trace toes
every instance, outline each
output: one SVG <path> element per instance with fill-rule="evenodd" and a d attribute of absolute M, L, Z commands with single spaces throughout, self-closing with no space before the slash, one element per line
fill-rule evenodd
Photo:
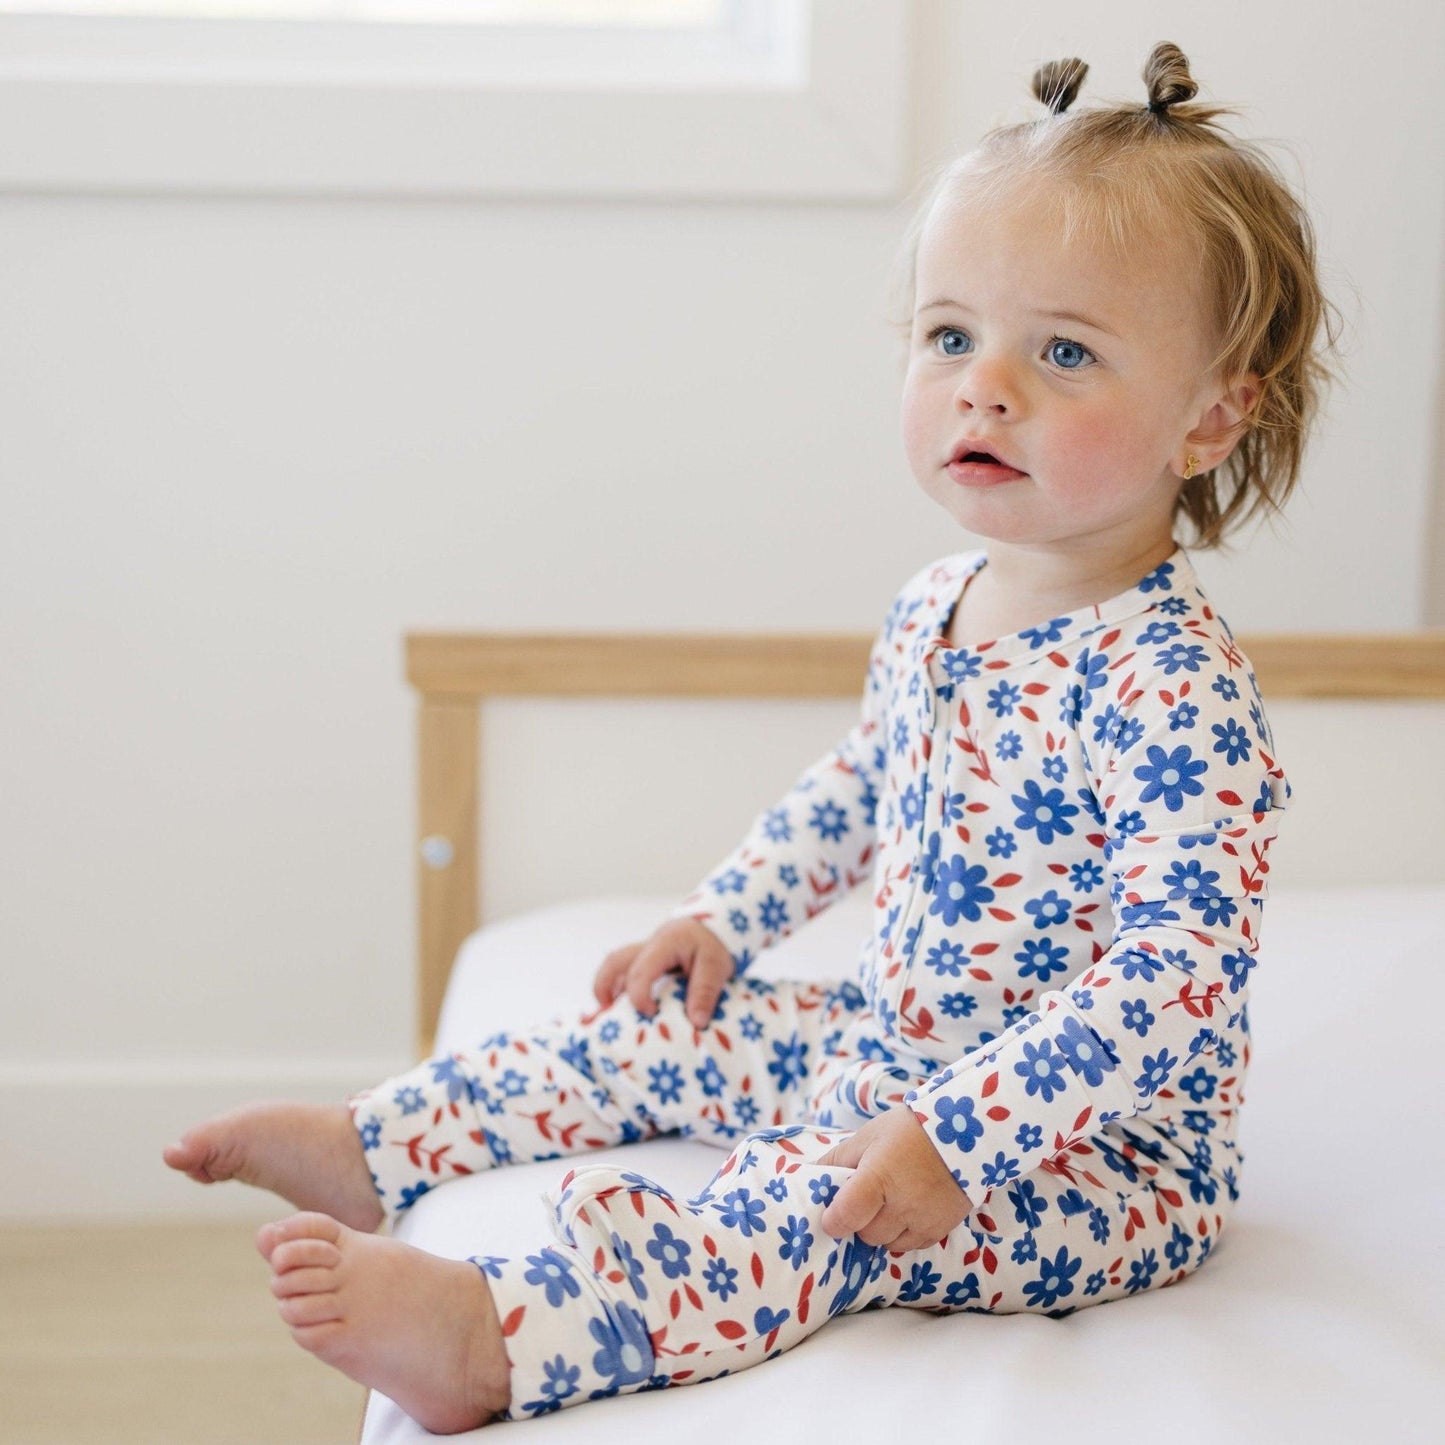
<path fill-rule="evenodd" d="M 278 1275 L 308 1267 L 335 1268 L 341 1261 L 342 1255 L 336 1245 L 324 1239 L 304 1238 L 278 1243 L 269 1257 L 273 1271 Z"/>
<path fill-rule="evenodd" d="M 340 1322 L 342 1318 L 339 1296 L 334 1293 L 313 1293 L 281 1299 L 278 1310 L 283 1321 L 294 1329 L 303 1327 Z"/>
<path fill-rule="evenodd" d="M 279 1246 L 288 1242 L 308 1239 L 321 1240 L 338 1247 L 347 1228 L 330 1216 L 317 1212 L 302 1212 L 278 1222 L 261 1226 L 256 1237 L 256 1244 L 260 1253 L 269 1261 Z"/>
<path fill-rule="evenodd" d="M 317 1267 L 307 1267 L 292 1270 L 287 1273 L 273 1276 L 270 1285 L 271 1294 L 278 1299 L 289 1298 L 302 1295 L 335 1292 L 338 1283 L 335 1270 Z"/>

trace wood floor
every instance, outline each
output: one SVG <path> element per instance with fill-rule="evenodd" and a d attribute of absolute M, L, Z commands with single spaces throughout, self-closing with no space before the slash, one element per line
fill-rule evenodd
<path fill-rule="evenodd" d="M 357 1438 L 365 1391 L 296 1348 L 275 1313 L 265 1265 L 252 1247 L 253 1226 L 208 1225 L 0 1228 L 0 1445 L 347 1445 Z"/>

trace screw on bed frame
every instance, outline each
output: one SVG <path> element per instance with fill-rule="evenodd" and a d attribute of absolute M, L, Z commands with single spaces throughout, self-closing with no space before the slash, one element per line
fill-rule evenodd
<path fill-rule="evenodd" d="M 448 838 L 438 835 L 431 835 L 421 840 L 420 851 L 423 862 L 430 869 L 441 870 L 450 866 L 455 856 L 454 846 Z"/>

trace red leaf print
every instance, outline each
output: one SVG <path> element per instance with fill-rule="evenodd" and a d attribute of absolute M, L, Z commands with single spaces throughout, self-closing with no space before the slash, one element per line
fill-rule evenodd
<path fill-rule="evenodd" d="M 503 1336 L 508 1337 L 514 1335 L 520 1326 L 525 1312 L 526 1306 L 518 1306 L 509 1313 L 502 1324 Z"/>
<path fill-rule="evenodd" d="M 1001 1121 L 1010 1117 L 1011 1112 L 1007 1107 L 999 1105 L 989 1108 L 986 1112 L 989 1118 L 996 1121 Z"/>
<path fill-rule="evenodd" d="M 753 1253 L 751 1263 L 751 1272 L 756 1284 L 760 1287 L 763 1282 L 764 1270 L 762 1259 L 758 1253 Z"/>
<path fill-rule="evenodd" d="M 1244 800 L 1236 793 L 1226 790 L 1218 792 L 1216 796 L 1220 801 L 1233 806 L 1241 806 Z"/>
<path fill-rule="evenodd" d="M 988 1076 L 984 1082 L 980 1092 L 983 1098 L 991 1097 L 997 1091 L 1000 1074 L 996 1071 Z"/>
<path fill-rule="evenodd" d="M 746 1327 L 740 1322 L 733 1320 L 724 1320 L 717 1323 L 716 1327 L 719 1333 L 729 1340 L 737 1340 L 743 1338 L 747 1333 Z"/>
<path fill-rule="evenodd" d="M 700 1297 L 691 1285 L 684 1285 L 684 1289 L 687 1296 L 693 1307 L 699 1310 L 703 1308 L 702 1301 Z"/>
<path fill-rule="evenodd" d="M 972 946 L 971 953 L 973 957 L 986 956 L 997 950 L 999 946 L 997 942 L 981 942 Z"/>
<path fill-rule="evenodd" d="M 676 1319 L 680 1313 L 681 1307 L 681 1299 L 678 1291 L 674 1290 L 670 1295 L 669 1310 L 672 1318 Z"/>
<path fill-rule="evenodd" d="M 1008 873 L 998 876 L 994 881 L 994 886 L 997 888 L 1011 887 L 1022 881 L 1022 875 L 1017 873 Z"/>

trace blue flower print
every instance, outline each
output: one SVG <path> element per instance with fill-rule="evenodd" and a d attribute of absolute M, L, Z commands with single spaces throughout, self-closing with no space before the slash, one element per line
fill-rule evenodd
<path fill-rule="evenodd" d="M 1221 969 L 1229 980 L 1230 995 L 1238 994 L 1246 988 L 1248 971 L 1256 966 L 1257 961 L 1254 956 L 1244 951 L 1224 955 L 1220 962 Z M 1223 1061 L 1221 1049 L 1221 1063 Z"/>
<path fill-rule="evenodd" d="M 1148 1288 L 1159 1267 L 1155 1252 L 1152 1248 L 1145 1250 L 1141 1258 L 1130 1263 L 1130 1277 L 1126 1284 L 1126 1291 L 1131 1295 Z"/>
<path fill-rule="evenodd" d="M 1018 686 L 1003 680 L 994 688 L 989 691 L 987 698 L 987 705 L 992 712 L 1000 718 L 1012 715 L 1015 708 L 1022 700 L 1022 693 Z"/>
<path fill-rule="evenodd" d="M 826 1173 L 820 1176 L 816 1176 L 808 1180 L 811 1202 L 815 1205 L 825 1206 L 831 1203 L 839 1188 L 830 1175 Z"/>
<path fill-rule="evenodd" d="M 985 1188 L 992 1189 L 1019 1177 L 1019 1161 L 1008 1157 L 1000 1150 L 992 1162 L 984 1165 L 980 1175 L 980 1181 Z"/>
<path fill-rule="evenodd" d="M 909 737 L 909 730 L 906 718 L 899 714 L 894 721 L 892 739 L 892 749 L 894 754 L 900 756 L 905 755 L 908 749 Z"/>
<path fill-rule="evenodd" d="M 903 826 L 910 831 L 923 821 L 924 809 L 923 798 L 916 787 L 911 781 L 899 798 L 899 803 Z"/>
<path fill-rule="evenodd" d="M 727 1081 L 715 1059 L 709 1057 L 702 1067 L 694 1071 L 705 1097 L 722 1097 Z"/>
<path fill-rule="evenodd" d="M 540 1254 L 526 1256 L 526 1262 L 534 1267 L 524 1272 L 524 1280 L 530 1284 L 542 1286 L 545 1290 L 547 1304 L 554 1308 L 560 1307 L 566 1297 L 580 1297 L 581 1287 L 570 1265 L 556 1249 L 544 1249 Z"/>
<path fill-rule="evenodd" d="M 846 814 L 836 803 L 828 802 L 814 806 L 809 824 L 825 841 L 839 841 L 851 829 Z"/>
<path fill-rule="evenodd" d="M 559 1354 L 550 1361 L 543 1361 L 544 1379 L 540 1393 L 546 1397 L 549 1404 L 554 1406 L 577 1391 L 581 1373 L 581 1366 L 569 1366 L 563 1356 Z"/>
<path fill-rule="evenodd" d="M 1167 716 L 1170 732 L 1192 729 L 1199 715 L 1199 708 L 1187 700 L 1183 700 L 1168 712 Z"/>
<path fill-rule="evenodd" d="M 763 1027 L 761 1021 L 751 1014 L 746 1014 L 739 1022 L 739 1028 L 745 1039 L 751 1042 L 755 1042 L 761 1039 L 763 1032 Z"/>
<path fill-rule="evenodd" d="M 1053 972 L 1063 973 L 1067 971 L 1067 949 L 1064 945 L 1054 946 L 1051 937 L 1043 937 L 1027 940 L 1021 950 L 1013 955 L 1014 959 L 1021 964 L 1019 972 L 1022 977 L 1036 975 L 1041 983 L 1046 983 Z"/>
<path fill-rule="evenodd" d="M 780 807 L 770 810 L 764 814 L 762 821 L 762 829 L 765 837 L 774 842 L 786 842 L 791 841 L 793 834 L 792 826 L 785 809 Z"/>
<path fill-rule="evenodd" d="M 703 1278 L 710 1293 L 717 1294 L 720 1303 L 726 1301 L 731 1294 L 739 1292 L 737 1286 L 738 1270 L 729 1266 L 724 1258 L 718 1257 L 709 1261 L 703 1270 Z"/>
<path fill-rule="evenodd" d="M 656 1095 L 660 1104 L 664 1105 L 681 1101 L 684 1080 L 681 1068 L 670 1062 L 664 1061 L 648 1069 L 649 1090 Z"/>
<path fill-rule="evenodd" d="M 776 1202 L 782 1203 L 788 1196 L 788 1183 L 780 1177 L 775 1177 L 763 1185 L 764 1192 Z"/>
<path fill-rule="evenodd" d="M 806 1077 L 808 1046 L 795 1030 L 786 1043 L 774 1041 L 771 1046 L 776 1058 L 768 1063 L 768 1071 L 777 1079 L 779 1089 L 786 1090 Z"/>
<path fill-rule="evenodd" d="M 712 886 L 717 893 L 721 895 L 730 892 L 741 893 L 747 880 L 745 875 L 740 869 L 731 869 L 717 876 L 712 882 Z"/>
<path fill-rule="evenodd" d="M 647 1299 L 648 1293 L 644 1277 L 644 1265 L 637 1258 L 629 1242 L 624 1240 L 614 1232 L 611 1236 L 614 1253 L 635 1294 L 641 1299 Z"/>
<path fill-rule="evenodd" d="M 1111 1226 L 1108 1216 L 1100 1206 L 1095 1205 L 1090 1209 L 1089 1220 L 1091 1234 L 1095 1242 L 1102 1245 L 1108 1242 L 1111 1232 Z"/>
<path fill-rule="evenodd" d="M 1107 1282 L 1106 1273 L 1102 1270 L 1097 1270 L 1090 1273 L 1084 1288 L 1084 1294 L 1091 1297 L 1101 1292 Z"/>
<path fill-rule="evenodd" d="M 1186 1265 L 1192 1246 L 1192 1241 L 1188 1233 L 1175 1222 L 1170 1240 L 1165 1246 L 1166 1256 L 1171 1269 L 1180 1269 Z"/>
<path fill-rule="evenodd" d="M 1093 719 L 1093 739 L 1096 743 L 1109 744 L 1115 740 L 1122 722 L 1122 715 L 1115 703 L 1109 703 Z"/>
<path fill-rule="evenodd" d="M 1062 628 L 1072 620 L 1066 616 L 1053 619 L 1048 623 L 1036 628 L 1023 629 L 1018 635 L 1028 640 L 1031 650 L 1037 650 L 1047 644 L 1059 641 L 1063 635 Z"/>
<path fill-rule="evenodd" d="M 1041 1126 L 1026 1123 L 1019 1126 L 1014 1142 L 1026 1153 L 1042 1147 L 1043 1140 Z"/>
<path fill-rule="evenodd" d="M 1033 916 L 1035 925 L 1039 929 L 1062 926 L 1068 921 L 1072 906 L 1071 902 L 1061 897 L 1056 890 L 1050 889 L 1042 897 L 1027 901 L 1024 906 L 1024 911 Z"/>
<path fill-rule="evenodd" d="M 941 800 L 940 805 L 941 819 L 945 825 L 952 823 L 956 824 L 963 819 L 967 798 L 966 794 L 958 792 L 945 795 Z"/>
<path fill-rule="evenodd" d="M 1147 594 L 1156 590 L 1166 593 L 1173 591 L 1173 574 L 1175 570 L 1174 564 L 1165 561 L 1138 584 L 1137 591 Z M 1157 604 L 1160 611 L 1173 611 L 1168 605 L 1169 602 L 1183 602 L 1178 598 L 1169 598 Z"/>
<path fill-rule="evenodd" d="M 732 909 L 728 915 L 729 924 L 736 933 L 746 933 L 750 927 L 750 921 L 746 913 L 739 909 Z"/>
<path fill-rule="evenodd" d="M 1135 640 L 1135 646 L 1158 646 L 1179 635 L 1180 629 L 1176 623 L 1168 622 L 1152 621 Z"/>
<path fill-rule="evenodd" d="M 719 1221 L 723 1227 L 737 1230 L 746 1238 L 765 1229 L 763 1218 L 766 1207 L 762 1199 L 753 1198 L 748 1188 L 740 1188 L 725 1195 L 719 1210 Z"/>
<path fill-rule="evenodd" d="M 940 868 L 929 914 L 941 914 L 945 925 L 953 926 L 962 918 L 974 923 L 982 917 L 982 909 L 995 898 L 995 891 L 984 884 L 988 871 L 982 864 L 970 867 L 961 855 L 952 855 Z"/>
<path fill-rule="evenodd" d="M 785 903 L 770 892 L 759 906 L 759 917 L 760 927 L 766 932 L 779 932 L 787 927 L 789 919 Z"/>
<path fill-rule="evenodd" d="M 1122 1022 L 1124 1027 L 1133 1031 L 1143 1038 L 1156 1020 L 1144 997 L 1127 1001 L 1122 1005 Z"/>
<path fill-rule="evenodd" d="M 1156 605 L 1157 610 L 1170 616 L 1182 616 L 1189 611 L 1190 605 L 1187 600 L 1182 597 L 1167 597 Z"/>
<path fill-rule="evenodd" d="M 955 1308 L 964 1306 L 981 1297 L 978 1275 L 971 1271 L 961 1279 L 951 1282 L 944 1295 L 944 1303 Z"/>
<path fill-rule="evenodd" d="M 943 939 L 926 954 L 925 963 L 941 976 L 957 978 L 961 976 L 963 967 L 967 964 L 969 955 L 963 947 L 950 939 Z"/>
<path fill-rule="evenodd" d="M 1068 873 L 1068 879 L 1071 887 L 1076 891 L 1088 895 L 1104 883 L 1104 873 L 1102 867 L 1092 860 L 1085 860 L 1071 866 Z"/>
<path fill-rule="evenodd" d="M 982 1137 L 984 1130 L 982 1122 L 974 1117 L 974 1101 L 967 1097 L 952 1099 L 945 1096 L 935 1099 L 933 1106 L 938 1122 L 935 1132 L 937 1139 L 944 1144 L 954 1144 L 965 1153 L 972 1151 L 977 1140 Z"/>
<path fill-rule="evenodd" d="M 400 1107 L 404 1116 L 415 1113 L 425 1108 L 426 1102 L 421 1090 L 415 1087 L 408 1086 L 400 1088 L 395 1094 L 393 1102 Z"/>
<path fill-rule="evenodd" d="M 1017 843 L 1014 835 L 1000 826 L 986 837 L 985 842 L 990 856 L 1006 859 L 1012 856 L 1017 848 Z"/>
<path fill-rule="evenodd" d="M 358 1130 L 364 1152 L 377 1149 L 380 1145 L 382 1126 L 380 1120 L 372 1116 L 363 1123 Z"/>
<path fill-rule="evenodd" d="M 1146 1054 L 1143 1061 L 1144 1070 L 1135 1081 L 1135 1087 L 1144 1098 L 1151 1098 L 1167 1081 L 1171 1072 L 1179 1063 L 1178 1058 L 1169 1053 L 1166 1047 L 1153 1057 Z"/>
<path fill-rule="evenodd" d="M 898 1298 L 901 1303 L 912 1303 L 927 1295 L 935 1293 L 942 1280 L 942 1273 L 926 1260 L 913 1263 L 909 1279 L 904 1282 L 899 1292 Z"/>
<path fill-rule="evenodd" d="M 1227 926 L 1231 923 L 1239 907 L 1232 899 L 1216 896 L 1191 899 L 1190 906 L 1201 914 L 1200 922 L 1206 927 L 1211 928 L 1222 925 Z"/>
<path fill-rule="evenodd" d="M 973 995 L 961 992 L 951 992 L 940 997 L 938 1001 L 940 1009 L 944 1016 L 950 1018 L 966 1018 L 972 1015 L 976 1007 L 976 1000 Z"/>
<path fill-rule="evenodd" d="M 1105 684 L 1109 661 L 1108 656 L 1103 653 L 1086 653 L 1078 659 L 1075 665 L 1075 672 L 1082 676 L 1082 702 L 1086 707 L 1092 694 Z"/>
<path fill-rule="evenodd" d="M 789 863 L 780 867 L 778 871 L 778 880 L 791 890 L 797 886 L 800 881 L 799 875 L 796 868 Z"/>
<path fill-rule="evenodd" d="M 1157 745 L 1150 745 L 1147 750 L 1148 762 L 1135 768 L 1133 775 L 1146 784 L 1139 797 L 1142 804 L 1162 798 L 1168 811 L 1177 812 L 1183 808 L 1185 795 L 1196 796 L 1204 793 L 1204 786 L 1196 780 L 1209 769 L 1205 760 L 1194 760 L 1189 746 L 1182 744 L 1170 754 Z"/>
<path fill-rule="evenodd" d="M 1119 908 L 1118 912 L 1121 931 L 1150 928 L 1165 923 L 1179 921 L 1180 915 L 1169 907 L 1166 901 L 1157 900 L 1134 905 L 1124 905 Z"/>
<path fill-rule="evenodd" d="M 687 1261 L 692 1248 L 687 1242 L 676 1236 L 666 1223 L 657 1223 L 654 1228 L 654 1238 L 645 1245 L 647 1254 L 659 1262 L 666 1279 L 675 1279 L 692 1273 Z"/>
<path fill-rule="evenodd" d="M 1021 755 L 1023 745 L 1021 736 L 1017 732 L 1011 731 L 1006 731 L 999 736 L 995 749 L 997 757 L 1003 761 L 1011 761 L 1016 759 Z"/>
<path fill-rule="evenodd" d="M 839 1270 L 843 1283 L 829 1304 L 828 1313 L 830 1317 L 841 1313 L 857 1300 L 872 1276 L 875 1261 L 886 1258 L 885 1252 L 879 1247 L 865 1244 L 854 1235 L 846 1238 Z"/>
<path fill-rule="evenodd" d="M 1116 1066 L 1108 1045 L 1076 1018 L 1070 1016 L 1065 1018 L 1055 1043 L 1074 1071 L 1091 1087 L 1097 1087 L 1102 1081 L 1105 1074 L 1113 1071 Z"/>
<path fill-rule="evenodd" d="M 655 1358 L 647 1326 L 641 1314 L 628 1304 L 609 1306 L 607 1319 L 593 1319 L 589 1321 L 589 1331 L 600 1347 L 593 1357 L 593 1368 L 599 1375 L 610 1376 L 610 1390 L 615 1391 L 627 1385 L 640 1384 L 650 1379 Z"/>
<path fill-rule="evenodd" d="M 780 1225 L 777 1230 L 783 1241 L 778 1252 L 781 1259 L 791 1264 L 795 1271 L 799 1270 L 807 1259 L 815 1237 L 808 1229 L 806 1219 L 789 1214 L 786 1225 Z"/>
<path fill-rule="evenodd" d="M 1194 899 L 1220 896 L 1221 891 L 1218 886 L 1220 873 L 1205 869 L 1203 864 L 1195 859 L 1187 862 L 1176 861 L 1163 879 L 1164 885 L 1169 889 L 1168 898 L 1174 900 L 1185 898 Z"/>
<path fill-rule="evenodd" d="M 1206 649 L 1197 645 L 1177 642 L 1155 654 L 1155 664 L 1163 669 L 1166 677 L 1172 676 L 1181 671 L 1197 673 L 1207 656 Z"/>
<path fill-rule="evenodd" d="M 1144 735 L 1144 725 L 1137 719 L 1132 718 L 1121 723 L 1116 731 L 1115 742 L 1116 751 L 1122 754 L 1134 746 Z"/>
<path fill-rule="evenodd" d="M 1193 1102 L 1198 1104 L 1213 1096 L 1216 1086 L 1215 1076 L 1208 1072 L 1202 1065 L 1187 1075 L 1181 1076 L 1177 1083 L 1178 1088 L 1188 1095 Z"/>
<path fill-rule="evenodd" d="M 1059 782 L 1063 780 L 1067 774 L 1067 765 L 1062 755 L 1052 755 L 1045 758 L 1042 765 L 1045 775 L 1050 781 Z"/>
<path fill-rule="evenodd" d="M 464 1099 L 470 1100 L 473 1095 L 474 1081 L 462 1072 L 458 1060 L 449 1057 L 431 1061 L 430 1066 L 433 1073 L 433 1082 L 438 1084 L 445 1083 L 447 1087 L 447 1096 L 449 1101 L 454 1103 Z"/>
<path fill-rule="evenodd" d="M 1061 1246 L 1053 1259 L 1045 1256 L 1041 1262 L 1038 1280 L 1025 1282 L 1022 1290 L 1032 1307 L 1044 1309 L 1050 1308 L 1060 1299 L 1072 1294 L 1074 1278 L 1082 1268 L 1082 1257 L 1071 1257 L 1066 1246 Z"/>
<path fill-rule="evenodd" d="M 954 683 L 977 677 L 982 670 L 983 658 L 964 649 L 956 651 L 946 651 L 941 654 L 940 660 L 945 671 Z"/>
<path fill-rule="evenodd" d="M 1054 1054 L 1052 1041 L 1046 1039 L 1038 1044 L 1027 1041 L 1023 1044 L 1024 1059 L 1014 1065 L 1014 1071 L 1024 1079 L 1027 1096 L 1041 1095 L 1043 1103 L 1051 1102 L 1055 1094 L 1063 1092 L 1066 1084 L 1062 1057 Z"/>
<path fill-rule="evenodd" d="M 1033 1180 L 1025 1178 L 1009 1189 L 1007 1196 L 1014 1209 L 1016 1221 L 1029 1229 L 1035 1229 L 1041 1224 L 1043 1215 L 1050 1207 L 1047 1198 L 1041 1194 Z"/>
<path fill-rule="evenodd" d="M 1046 846 L 1053 844 L 1056 835 L 1065 836 L 1073 833 L 1073 825 L 1066 820 L 1079 812 L 1078 807 L 1065 801 L 1063 789 L 1051 789 L 1046 792 L 1032 778 L 1024 782 L 1024 794 L 1012 796 L 1012 802 L 1021 810 L 1015 821 L 1016 826 L 1037 832 L 1039 845 Z"/>
<path fill-rule="evenodd" d="M 1251 741 L 1243 726 L 1231 717 L 1226 724 L 1212 724 L 1211 731 L 1218 740 L 1212 750 L 1216 753 L 1225 755 L 1226 762 L 1232 765 L 1249 760 L 1252 746 Z"/>
<path fill-rule="evenodd" d="M 1145 821 L 1142 815 L 1136 810 L 1125 810 L 1119 814 L 1115 822 L 1115 830 L 1120 838 L 1127 838 L 1143 831 L 1145 826 Z"/>
<path fill-rule="evenodd" d="M 1234 679 L 1226 674 L 1218 674 L 1211 688 L 1225 702 L 1237 701 L 1240 695 L 1237 683 Z"/>

